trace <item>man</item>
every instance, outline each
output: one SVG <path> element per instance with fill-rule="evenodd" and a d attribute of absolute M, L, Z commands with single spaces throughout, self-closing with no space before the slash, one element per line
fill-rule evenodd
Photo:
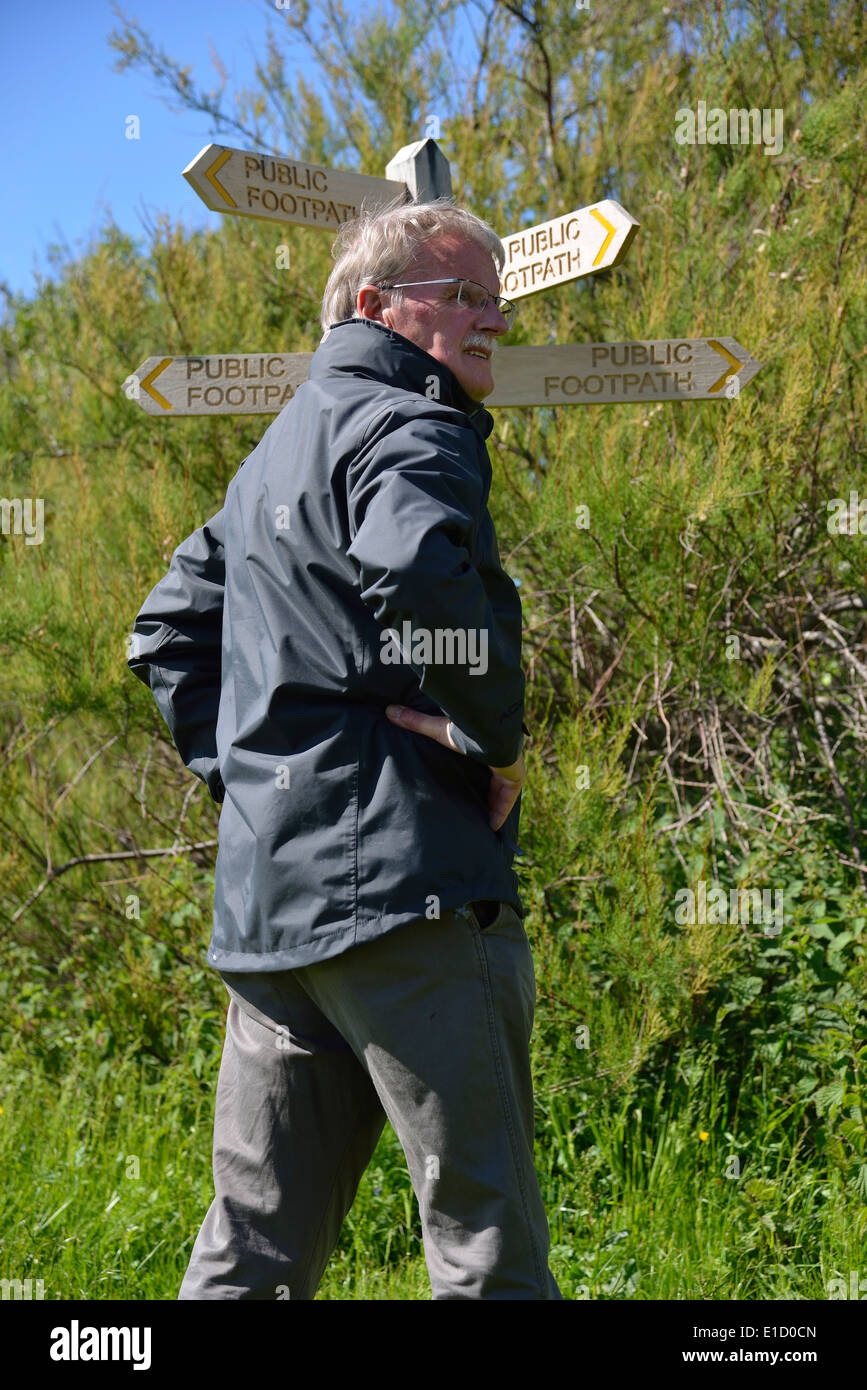
<path fill-rule="evenodd" d="M 513 861 L 524 775 L 520 600 L 502 569 L 487 503 L 492 471 L 484 442 L 493 424 L 480 402 L 493 390 L 491 352 L 513 309 L 497 295 L 504 248 L 486 224 L 448 202 L 390 208 L 342 228 L 323 302 L 323 338 L 304 383 L 229 484 L 222 511 L 180 546 L 136 620 L 131 668 L 151 687 L 182 757 L 222 804 L 210 962 L 220 972 L 230 997 L 216 1107 L 213 1160 L 215 1191 L 179 1294 L 180 1299 L 312 1299 L 387 1117 L 402 1144 L 418 1201 L 433 1299 L 560 1299 L 548 1262 L 549 1232 L 533 1161 L 533 1102 L 529 1055 L 536 987 Z"/>

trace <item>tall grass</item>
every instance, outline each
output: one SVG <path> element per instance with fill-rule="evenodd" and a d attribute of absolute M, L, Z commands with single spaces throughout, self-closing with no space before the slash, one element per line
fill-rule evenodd
<path fill-rule="evenodd" d="M 809 1130 L 806 1112 L 781 1117 L 770 1067 L 747 1079 L 733 1103 L 726 1098 L 712 1050 L 683 1055 L 651 1094 L 623 1105 L 613 1096 L 590 1112 L 576 1115 L 566 1070 L 537 1065 L 537 1165 L 551 1228 L 551 1266 L 567 1299 L 824 1299 L 831 1279 L 865 1267 L 865 1209 L 851 1189 L 804 1153 Z M 176 1298 L 196 1233 L 211 1200 L 210 1141 L 219 1051 L 214 1049 L 197 1079 L 185 1054 L 163 1069 L 132 1053 L 105 1070 L 95 1050 L 72 1052 L 60 1083 L 12 1050 L 0 1062 L 0 1161 L 5 1181 L 0 1225 L 0 1278 L 43 1280 L 45 1299 L 168 1300 Z M 401 1147 L 388 1125 L 365 1175 L 317 1295 L 318 1299 L 430 1299 L 418 1213 Z M 732 1155 L 740 1156 L 740 1179 L 733 1176 Z"/>

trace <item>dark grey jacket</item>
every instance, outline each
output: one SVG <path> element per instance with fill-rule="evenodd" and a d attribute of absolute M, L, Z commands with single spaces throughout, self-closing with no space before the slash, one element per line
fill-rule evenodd
<path fill-rule="evenodd" d="M 524 692 L 521 601 L 502 567 L 487 502 L 493 474 L 484 441 L 493 426 L 490 415 L 467 396 L 449 369 L 398 333 L 370 320 L 336 324 L 311 359 L 310 375 L 230 481 L 222 509 L 175 550 L 169 571 L 148 596 L 135 622 L 128 665 L 151 689 L 183 760 L 221 804 L 210 964 L 231 971 L 289 969 L 333 955 L 408 923 L 481 898 L 508 901 L 524 916 L 513 867 L 521 799 L 499 832 L 491 831 L 487 809 L 489 766 L 509 766 L 521 752 Z M 383 711 L 392 702 L 451 718 L 461 754 L 391 723 Z"/>

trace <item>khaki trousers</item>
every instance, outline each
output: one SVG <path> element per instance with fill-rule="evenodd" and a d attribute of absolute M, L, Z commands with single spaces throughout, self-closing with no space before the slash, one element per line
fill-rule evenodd
<path fill-rule="evenodd" d="M 231 998 L 216 1099 L 213 1157 L 215 1197 L 201 1228 L 179 1294 L 179 1299 L 313 1299 L 387 1117 L 401 1142 L 419 1207 L 432 1299 L 561 1300 L 562 1296 L 548 1266 L 549 1230 L 533 1160 L 533 1102 L 529 1052 L 535 1001 L 535 977 L 529 944 L 520 917 L 510 905 L 474 903 L 433 920 L 421 919 L 324 961 L 286 972 L 222 973 Z M 488 905 L 493 919 L 482 926 Z"/>

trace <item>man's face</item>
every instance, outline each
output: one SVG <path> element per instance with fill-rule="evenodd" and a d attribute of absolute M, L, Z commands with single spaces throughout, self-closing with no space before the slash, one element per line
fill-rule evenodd
<path fill-rule="evenodd" d="M 358 292 L 357 311 L 363 316 L 385 323 L 448 367 L 471 398 L 480 402 L 493 391 L 495 385 L 490 363 L 495 338 L 509 330 L 492 297 L 483 311 L 457 303 L 458 285 L 431 284 L 402 289 L 403 303 L 395 305 L 392 294 L 367 285 Z M 411 265 L 396 280 L 400 282 L 436 280 L 458 276 L 478 283 L 493 296 L 499 295 L 499 281 L 493 257 L 477 243 L 451 235 L 426 244 Z"/>

